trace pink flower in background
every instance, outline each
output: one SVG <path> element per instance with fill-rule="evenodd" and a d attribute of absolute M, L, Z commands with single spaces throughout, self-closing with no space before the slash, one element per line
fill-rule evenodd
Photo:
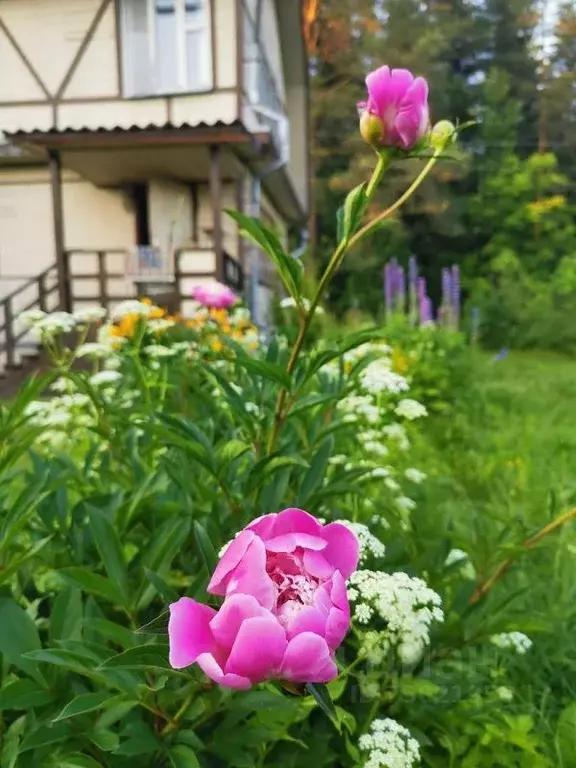
<path fill-rule="evenodd" d="M 238 301 L 236 294 L 227 286 L 216 281 L 208 284 L 194 286 L 191 297 L 206 307 L 218 309 L 227 309 Z"/>
<path fill-rule="evenodd" d="M 423 77 L 415 77 L 406 69 L 391 69 L 386 65 L 367 75 L 366 82 L 368 93 L 368 100 L 357 104 L 361 114 L 360 128 L 364 139 L 373 145 L 396 147 L 405 150 L 409 150 L 426 135 L 429 129 L 428 84 Z"/>
<path fill-rule="evenodd" d="M 350 617 L 345 581 L 357 567 L 360 545 L 354 533 L 338 521 L 324 526 L 310 514 L 298 509 L 287 509 L 280 513 L 265 515 L 252 522 L 228 546 L 215 569 L 207 591 L 225 598 L 219 611 L 185 597 L 170 606 L 170 663 L 177 669 L 197 663 L 212 680 L 227 687 L 245 689 L 256 683 L 275 678 L 298 683 L 319 683 L 331 681 L 337 674 L 334 653 L 349 629 Z"/>

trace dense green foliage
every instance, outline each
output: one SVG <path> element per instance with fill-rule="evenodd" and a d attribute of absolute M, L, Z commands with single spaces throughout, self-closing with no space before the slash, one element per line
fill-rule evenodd
<path fill-rule="evenodd" d="M 401 324 L 385 333 L 392 351 L 380 346 L 381 331 L 366 330 L 308 348 L 290 385 L 284 373 L 288 351 L 281 337 L 268 348 L 252 354 L 213 328 L 198 352 L 196 331 L 176 329 L 152 346 L 136 324 L 133 337 L 112 355 L 116 365 L 94 376 L 70 371 L 68 353 L 59 354 L 60 394 L 43 409 L 29 404 L 55 377 L 32 384 L 0 414 L 2 490 L 0 598 L 2 674 L 0 690 L 2 768 L 165 766 L 356 766 L 364 763 L 357 741 L 377 717 L 397 718 L 419 740 L 424 766 L 509 767 L 570 766 L 574 722 L 569 645 L 573 600 L 567 577 L 574 537 L 567 530 L 545 539 L 543 551 L 521 561 L 479 601 L 472 596 L 504 558 L 519 556 L 518 545 L 573 501 L 567 485 L 572 442 L 568 433 L 556 477 L 541 472 L 538 487 L 531 486 L 528 452 L 544 450 L 526 438 L 541 426 L 523 421 L 517 369 L 499 386 L 499 369 L 473 357 L 457 335 L 431 329 L 416 331 Z M 381 573 L 421 576 L 442 598 L 446 621 L 434 627 L 430 651 L 412 659 L 393 646 L 376 662 L 368 638 L 386 631 L 383 624 L 356 621 L 339 657 L 340 677 L 328 687 L 336 706 L 334 724 L 310 697 L 291 696 L 271 685 L 236 694 L 213 685 L 196 669 L 173 671 L 167 662 L 166 606 L 183 593 L 206 601 L 205 587 L 218 550 L 251 517 L 289 505 L 303 506 L 328 519 L 350 518 L 386 545 L 386 554 L 368 548 L 363 566 Z M 363 374 L 382 359 L 406 377 L 411 392 L 432 410 L 429 427 L 409 422 L 398 432 L 397 393 L 374 395 L 380 418 L 365 425 L 361 411 L 350 421 L 346 397 L 371 394 L 361 383 Z M 294 403 L 273 455 L 265 455 L 276 392 L 288 384 Z M 528 632 L 536 643 L 525 657 L 492 647 L 490 637 L 511 630 Z M 357 434 L 368 429 L 379 434 L 385 460 Z M 447 564 L 447 555 L 455 546 L 469 553 L 468 560 Z M 415 464 L 430 476 L 420 486 L 407 478 Z M 521 456 L 516 445 L 519 428 L 528 428 Z M 546 594 L 552 584 L 558 601 L 551 606 Z M 53 417 L 69 407 L 68 423 Z M 573 369 L 566 367 L 566 388 L 573 382 Z M 534 675 L 534 653 L 542 663 Z M 557 407 L 553 422 L 566 417 Z M 403 496 L 408 490 L 417 507 Z"/>
<path fill-rule="evenodd" d="M 534 346 L 572 348 L 575 341 L 571 320 L 576 302 L 576 290 L 573 279 L 576 262 L 576 135 L 574 101 L 576 97 L 576 11 L 571 1 L 559 3 L 554 16 L 535 0 L 458 0 L 422 3 L 417 0 L 321 0 L 312 53 L 313 89 L 312 109 L 315 140 L 315 209 L 312 219 L 314 253 L 319 264 L 324 263 L 334 234 L 334 215 L 343 191 L 366 177 L 370 159 L 358 136 L 354 103 L 364 97 L 363 80 L 367 69 L 385 63 L 424 75 L 430 84 L 433 119 L 449 114 L 460 121 L 477 120 L 476 126 L 464 132 L 452 160 L 444 160 L 399 215 L 348 259 L 331 290 L 331 305 L 339 312 L 359 306 L 377 316 L 382 307 L 381 274 L 383 264 L 395 255 L 404 263 L 414 252 L 438 299 L 440 267 L 461 264 L 468 313 L 473 305 L 481 309 L 483 341 L 492 346 Z M 414 168 L 411 159 L 393 170 L 381 200 L 392 200 Z"/>

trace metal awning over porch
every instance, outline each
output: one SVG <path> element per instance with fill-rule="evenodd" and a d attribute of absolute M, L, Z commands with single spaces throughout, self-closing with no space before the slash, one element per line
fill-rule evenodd
<path fill-rule="evenodd" d="M 87 128 L 8 133 L 6 137 L 13 145 L 27 150 L 30 156 L 45 159 L 57 155 L 62 168 L 74 171 L 83 178 L 98 186 L 117 186 L 145 181 L 153 177 L 169 178 L 186 183 L 211 179 L 214 173 L 213 160 L 215 147 L 219 156 L 219 172 L 221 180 L 239 180 L 245 168 L 254 175 L 262 175 L 264 189 L 280 214 L 288 221 L 300 223 L 304 220 L 304 213 L 285 167 L 277 166 L 272 174 L 267 171 L 277 163 L 278 156 L 270 132 L 250 133 L 240 121 L 229 123 L 202 124 L 176 126 L 172 124 L 92 129 Z"/>

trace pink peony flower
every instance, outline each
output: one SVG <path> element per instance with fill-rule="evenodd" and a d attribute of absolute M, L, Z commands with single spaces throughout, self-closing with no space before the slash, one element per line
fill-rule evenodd
<path fill-rule="evenodd" d="M 192 298 L 206 307 L 218 309 L 226 309 L 236 303 L 238 299 L 234 292 L 227 286 L 216 281 L 207 284 L 195 286 L 192 290 Z"/>
<path fill-rule="evenodd" d="M 415 77 L 406 69 L 391 69 L 387 66 L 382 66 L 367 76 L 368 100 L 357 104 L 361 115 L 360 128 L 363 138 L 372 145 L 396 147 L 403 150 L 409 150 L 426 135 L 429 129 L 428 84 L 423 77 Z"/>
<path fill-rule="evenodd" d="M 208 592 L 225 598 L 219 611 L 185 597 L 170 606 L 169 636 L 171 665 L 178 669 L 197 663 L 210 678 L 223 686 L 245 689 L 256 683 L 275 678 L 298 683 L 319 683 L 331 681 L 338 674 L 333 655 L 349 629 L 350 617 L 345 581 L 357 567 L 360 545 L 354 533 L 338 521 L 324 526 L 310 514 L 298 509 L 288 509 L 276 514 L 269 514 L 254 520 L 229 545 L 217 565 L 208 587 Z"/>

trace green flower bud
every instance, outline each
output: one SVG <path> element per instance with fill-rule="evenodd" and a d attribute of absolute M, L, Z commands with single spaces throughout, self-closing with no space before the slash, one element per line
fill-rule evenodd
<path fill-rule="evenodd" d="M 442 120 L 433 127 L 429 137 L 429 142 L 434 150 L 443 150 L 451 143 L 456 141 L 457 134 L 456 129 L 453 123 L 447 120 Z"/>
<path fill-rule="evenodd" d="M 364 141 L 374 148 L 380 148 L 383 142 L 385 133 L 385 127 L 379 117 L 365 110 L 360 117 L 360 133 Z"/>

